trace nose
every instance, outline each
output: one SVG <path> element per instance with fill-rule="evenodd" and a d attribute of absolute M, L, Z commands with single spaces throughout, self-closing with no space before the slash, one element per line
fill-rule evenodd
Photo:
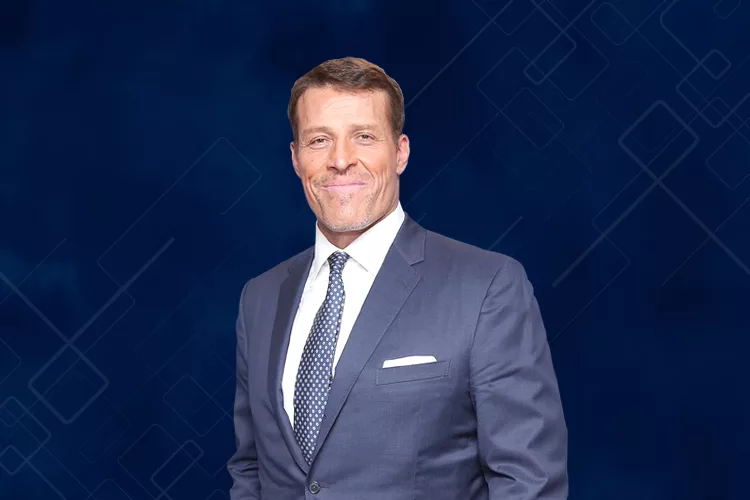
<path fill-rule="evenodd" d="M 357 160 L 355 146 L 350 141 L 344 140 L 336 141 L 335 146 L 331 150 L 331 157 L 329 162 L 330 166 L 338 170 L 343 171 L 357 163 Z"/>

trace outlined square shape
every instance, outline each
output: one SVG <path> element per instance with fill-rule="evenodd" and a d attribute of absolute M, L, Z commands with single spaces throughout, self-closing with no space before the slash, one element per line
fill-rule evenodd
<path fill-rule="evenodd" d="M 179 448 L 178 443 L 158 424 L 153 424 L 146 431 L 133 441 L 131 445 L 122 453 L 117 462 L 130 476 L 136 482 L 155 498 L 164 493 L 149 480 L 152 476 Z"/>
<path fill-rule="evenodd" d="M 706 102 L 704 107 L 701 111 L 702 116 L 706 119 L 712 123 L 717 123 L 721 122 L 725 120 L 727 115 L 723 115 L 721 111 L 719 111 L 725 108 L 719 103 L 714 101 L 719 98 L 716 98 L 710 102 Z"/>
<path fill-rule="evenodd" d="M 548 6 L 546 9 L 554 12 L 558 12 L 561 17 L 571 23 L 573 23 L 573 20 L 579 18 L 585 10 L 589 8 L 594 3 L 590 0 L 531 0 L 534 2 L 541 5 L 545 3 L 552 4 L 552 9 Z"/>
<path fill-rule="evenodd" d="M 13 415 L 16 419 L 10 427 L 5 420 L 0 427 L 0 446 L 4 446 L 0 451 L 0 457 L 6 456 L 4 466 L 9 474 L 14 474 L 26 462 L 38 452 L 50 440 L 50 433 L 36 417 L 32 415 L 24 405 L 14 397 L 9 397 L 0 406 L 0 412 L 6 415 Z M 21 457 L 21 464 L 14 457 L 14 453 Z"/>
<path fill-rule="evenodd" d="M 4 448 L 0 453 L 0 465 L 8 475 L 13 475 L 27 462 L 14 446 L 11 445 Z"/>
<path fill-rule="evenodd" d="M 5 426 L 12 429 L 9 433 L 5 430 L 4 439 L 0 442 L 13 444 L 19 453 L 26 458 L 32 455 L 50 439 L 50 433 L 47 428 L 43 426 L 39 420 L 29 412 L 27 408 L 14 397 L 10 397 L 1 405 L 9 412 L 15 414 L 16 420 L 12 426 Z M 14 413 L 19 411 L 20 408 L 20 413 Z"/>
<path fill-rule="evenodd" d="M 129 420 L 119 411 L 115 410 L 113 414 L 79 447 L 79 451 L 83 457 L 91 463 L 96 463 L 131 426 Z"/>
<path fill-rule="evenodd" d="M 525 87 L 517 94 L 500 110 L 516 127 L 537 149 L 543 149 L 564 129 L 564 124 L 529 88 Z M 539 127 L 540 123 L 544 127 Z"/>
<path fill-rule="evenodd" d="M 719 127 L 723 122 L 717 110 L 709 107 L 710 103 L 706 100 L 704 96 L 691 82 L 687 80 L 688 76 L 676 85 L 676 91 L 708 124 L 714 128 Z M 706 113 L 707 109 L 713 112 Z"/>
<path fill-rule="evenodd" d="M 741 0 L 719 0 L 714 6 L 714 12 L 719 18 L 723 20 L 728 18 L 741 4 Z"/>
<path fill-rule="evenodd" d="M 492 18 L 499 14 L 502 11 L 507 8 L 509 4 L 513 2 L 513 0 L 472 0 L 475 5 L 481 10 L 489 17 Z"/>
<path fill-rule="evenodd" d="M 163 493 L 167 493 L 170 488 L 185 475 L 203 454 L 202 450 L 193 440 L 188 440 L 176 450 L 174 454 L 165 461 L 151 476 L 151 482 L 155 486 Z"/>
<path fill-rule="evenodd" d="M 18 419 L 7 410 L 0 408 L 0 422 L 7 427 L 12 427 Z"/>
<path fill-rule="evenodd" d="M 126 494 L 124 490 L 112 479 L 106 479 L 92 492 L 90 500 L 132 500 L 132 498 Z"/>
<path fill-rule="evenodd" d="M 0 421 L 7 427 L 11 427 L 15 426 L 17 422 L 24 414 L 25 410 L 16 398 L 12 397 L 5 400 L 1 406 L 0 404 Z"/>
<path fill-rule="evenodd" d="M 554 70 L 548 79 L 568 100 L 576 100 L 609 66 L 609 59 L 596 47 L 577 29 L 571 28 L 567 33 L 576 45 L 575 49 L 566 57 L 565 61 Z"/>
<path fill-rule="evenodd" d="M 509 36 L 516 32 L 531 16 L 536 9 L 530 0 L 511 0 L 495 16 L 495 23 L 505 35 Z"/>
<path fill-rule="evenodd" d="M 670 170 L 685 158 L 695 147 L 699 140 L 697 135 L 663 100 L 656 100 L 618 139 L 618 144 L 641 168 L 648 169 L 656 161 L 665 166 L 662 171 Z M 671 144 L 683 134 L 687 134 L 690 140 L 688 144 L 679 153 L 672 155 L 676 158 L 661 158 L 662 153 L 668 150 Z M 665 123 L 665 121 L 673 123 L 666 126 L 668 133 L 660 133 L 657 140 L 645 137 L 652 129 Z M 638 143 L 642 141 L 652 145 L 658 142 L 658 146 L 649 151 Z M 638 130 L 639 128 L 648 126 L 648 130 Z M 637 133 L 638 139 L 634 139 Z"/>
<path fill-rule="evenodd" d="M 192 440 L 187 440 L 183 445 L 183 449 L 187 454 L 190 457 L 194 460 L 198 460 L 202 456 L 204 452 L 197 443 Z"/>
<path fill-rule="evenodd" d="M 695 136 L 683 130 L 673 136 L 674 137 L 665 143 L 664 147 L 652 160 L 648 165 L 649 170 L 656 176 L 661 177 L 670 171 L 686 157 L 695 147 L 698 141 Z"/>
<path fill-rule="evenodd" d="M 59 419 L 66 424 L 72 423 L 105 391 L 109 384 L 108 380 L 90 361 L 71 346 L 64 346 L 29 380 L 28 387 L 43 404 Z"/>
<path fill-rule="evenodd" d="M 633 28 L 628 21 L 613 4 L 606 2 L 597 7 L 590 15 L 590 19 L 593 25 L 597 27 L 602 34 L 613 44 L 618 46 L 623 44 L 631 37 L 634 32 Z"/>
<path fill-rule="evenodd" d="M 706 166 L 718 179 L 730 189 L 735 190 L 750 174 L 750 145 L 743 135 L 740 131 L 736 131 L 731 135 L 706 159 Z M 747 130 L 747 125 L 742 126 Z M 750 131 L 746 130 L 745 136 Z"/>
<path fill-rule="evenodd" d="M 21 359 L 0 337 L 0 385 L 21 365 Z"/>
<path fill-rule="evenodd" d="M 221 419 L 224 415 L 224 411 L 214 400 L 211 395 L 207 392 L 189 375 L 185 375 L 162 397 L 166 404 L 198 435 L 204 437 Z"/>
<path fill-rule="evenodd" d="M 679 122 L 675 120 L 666 108 L 662 106 L 653 107 L 639 119 L 636 127 L 632 128 L 627 136 L 627 144 L 632 145 L 635 140 L 646 152 L 651 153 L 661 150 L 667 141 L 675 136 L 682 128 Z"/>
<path fill-rule="evenodd" d="M 45 393 L 50 387 L 54 386 L 57 380 L 66 373 L 67 370 L 78 361 L 79 357 L 74 350 L 64 346 L 54 354 L 51 358 L 32 378 L 30 383 L 40 392 Z"/>
<path fill-rule="evenodd" d="M 677 93 L 713 128 L 717 128 L 722 125 L 730 114 L 722 115 L 716 107 L 712 106 L 706 96 L 712 96 L 719 86 L 716 79 L 722 77 L 732 65 L 719 51 L 712 50 L 686 75 L 678 82 L 675 88 Z M 734 108 L 740 107 L 750 94 L 746 94 Z M 727 66 L 723 66 L 722 61 L 726 61 Z M 714 74 L 712 71 L 719 72 Z"/>
<path fill-rule="evenodd" d="M 732 127 L 736 130 L 740 128 L 744 125 L 741 118 L 736 114 L 736 110 L 732 110 L 723 99 L 717 96 L 712 99 L 708 105 L 708 109 L 709 107 L 723 119 L 727 120 L 731 127 Z"/>
<path fill-rule="evenodd" d="M 536 85 L 543 83 L 577 48 L 577 44 L 567 33 L 563 32 L 554 38 L 527 66 L 524 70 L 524 74 Z"/>
<path fill-rule="evenodd" d="M 715 49 L 711 49 L 707 54 L 701 62 L 701 63 L 711 77 L 717 80 L 723 77 L 731 67 L 731 63 L 723 53 Z"/>

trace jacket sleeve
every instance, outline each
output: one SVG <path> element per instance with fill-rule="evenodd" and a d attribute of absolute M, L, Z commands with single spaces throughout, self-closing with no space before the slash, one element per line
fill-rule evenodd
<path fill-rule="evenodd" d="M 248 384 L 253 382 L 248 379 L 247 352 L 247 332 L 243 309 L 246 298 L 248 285 L 246 284 L 241 295 L 238 317 L 236 323 L 236 387 L 233 416 L 236 450 L 228 462 L 228 470 L 232 478 L 233 484 L 230 491 L 230 500 L 261 500 L 261 492 L 258 469 L 258 462 L 249 397 Z"/>
<path fill-rule="evenodd" d="M 518 261 L 508 257 L 494 276 L 482 305 L 473 341 L 471 356 L 471 392 L 476 414 L 479 452 L 491 500 L 564 500 L 568 494 L 567 457 L 567 433 L 558 386 L 552 363 L 550 351 L 538 304 L 524 269 Z"/>

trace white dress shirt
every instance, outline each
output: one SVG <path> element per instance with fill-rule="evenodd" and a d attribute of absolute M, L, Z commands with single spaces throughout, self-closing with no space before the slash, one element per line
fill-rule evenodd
<path fill-rule="evenodd" d="M 333 373 L 356 319 L 385 258 L 405 218 L 404 212 L 399 201 L 397 208 L 390 214 L 369 228 L 343 250 L 350 256 L 342 272 L 345 294 L 345 298 L 340 329 L 333 360 Z M 313 262 L 301 298 L 292 327 L 282 379 L 282 388 L 284 407 L 293 426 L 294 424 L 294 411 L 293 402 L 297 373 L 306 341 L 312 327 L 315 315 L 325 299 L 329 279 L 330 269 L 327 258 L 334 252 L 341 250 L 327 240 L 316 223 L 316 232 Z"/>

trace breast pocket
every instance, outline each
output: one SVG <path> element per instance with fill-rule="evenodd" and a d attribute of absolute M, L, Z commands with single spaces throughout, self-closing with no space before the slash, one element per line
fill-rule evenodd
<path fill-rule="evenodd" d="M 375 385 L 383 385 L 390 384 L 448 377 L 449 376 L 450 360 L 386 368 L 380 368 L 376 370 Z"/>

